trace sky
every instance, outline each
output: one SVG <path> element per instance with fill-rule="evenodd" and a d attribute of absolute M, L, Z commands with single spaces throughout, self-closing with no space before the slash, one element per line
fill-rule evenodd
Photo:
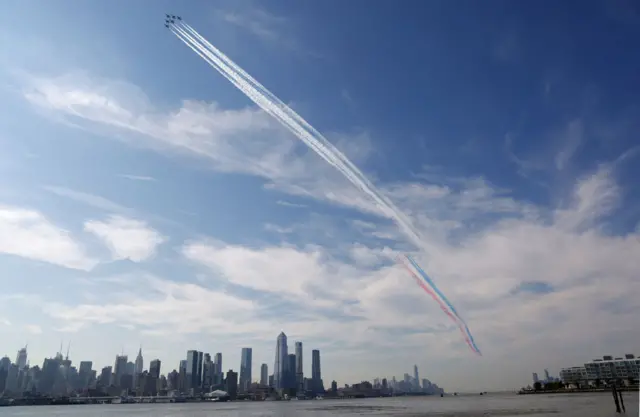
<path fill-rule="evenodd" d="M 113 364 L 117 352 L 134 357 L 141 345 L 146 362 L 159 357 L 165 373 L 176 368 L 188 349 L 223 353 L 223 369 L 239 369 L 241 347 L 252 347 L 254 380 L 263 362 L 273 371 L 276 337 L 281 331 L 304 344 L 304 372 L 310 374 L 311 349 L 320 349 L 325 386 L 335 379 L 340 385 L 378 377 L 400 377 L 416 363 L 422 375 L 450 391 L 515 389 L 530 383 L 531 373 L 579 365 L 603 355 L 640 354 L 637 328 L 640 260 L 640 114 L 637 43 L 640 33 L 640 9 L 629 0 L 546 3 L 493 1 L 316 2 L 274 1 L 109 2 L 9 0 L 3 3 L 0 32 L 0 354 L 12 357 L 27 342 L 32 366 L 69 345 L 72 361 L 92 360 L 95 368 Z M 406 215 L 424 243 L 419 247 L 368 197 L 210 67 L 162 25 L 165 12 L 176 13 L 326 136 Z M 411 253 L 466 320 L 484 356 L 473 355 L 448 317 L 393 259 L 399 253 Z"/>

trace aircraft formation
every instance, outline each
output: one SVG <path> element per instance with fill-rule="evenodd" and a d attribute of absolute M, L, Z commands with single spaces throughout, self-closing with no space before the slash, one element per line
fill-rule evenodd
<path fill-rule="evenodd" d="M 183 19 L 179 16 L 167 14 L 165 14 L 165 27 L 168 28 L 169 28 L 171 24 L 175 24 L 176 19 L 177 20 L 181 20 Z"/>

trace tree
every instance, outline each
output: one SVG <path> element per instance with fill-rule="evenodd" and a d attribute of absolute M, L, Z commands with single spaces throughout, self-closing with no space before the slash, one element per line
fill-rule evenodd
<path fill-rule="evenodd" d="M 534 383 L 534 390 L 537 391 L 541 390 L 542 386 L 542 384 L 538 381 Z"/>
<path fill-rule="evenodd" d="M 595 380 L 595 384 L 596 388 L 600 388 L 601 384 L 601 380 L 599 378 Z"/>

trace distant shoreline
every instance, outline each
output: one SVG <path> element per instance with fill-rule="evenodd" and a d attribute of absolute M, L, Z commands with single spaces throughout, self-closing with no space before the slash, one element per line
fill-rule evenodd
<path fill-rule="evenodd" d="M 597 393 L 601 393 L 610 392 L 611 390 L 607 388 L 591 388 L 587 389 L 570 389 L 548 390 L 537 390 L 539 391 L 531 390 L 521 390 L 516 393 L 519 395 L 544 394 L 580 394 Z M 620 392 L 637 392 L 639 387 L 619 387 L 616 389 Z"/>

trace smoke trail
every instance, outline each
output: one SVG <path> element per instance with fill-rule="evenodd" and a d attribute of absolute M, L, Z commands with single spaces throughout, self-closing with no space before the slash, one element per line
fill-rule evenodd
<path fill-rule="evenodd" d="M 476 344 L 470 331 L 466 323 L 449 300 L 446 297 L 439 289 L 432 280 L 426 273 L 417 263 L 413 258 L 408 255 L 405 255 L 406 258 L 411 264 L 419 273 L 427 284 L 431 287 L 448 307 L 461 323 L 463 325 L 467 335 L 476 350 L 480 353 L 480 351 Z"/>
<path fill-rule="evenodd" d="M 209 43 L 206 47 L 183 29 L 184 24 L 180 26 L 174 25 L 174 33 L 184 42 L 197 49 L 210 59 L 205 59 L 209 64 L 237 87 L 266 112 L 274 116 L 286 127 L 301 140 L 315 151 L 326 161 L 335 167 L 355 186 L 372 198 L 385 215 L 393 219 L 408 238 L 419 248 L 425 248 L 424 244 L 406 216 L 384 195 L 375 187 L 353 163 L 319 132 L 294 111 L 266 89 L 260 85 L 263 94 L 248 81 L 244 79 L 227 64 L 232 61 Z M 188 27 L 190 33 L 197 33 L 192 28 Z"/>
<path fill-rule="evenodd" d="M 439 298 L 438 302 L 442 305 L 443 301 L 447 305 L 455 317 L 456 321 L 461 326 L 461 329 L 465 335 L 465 339 L 469 342 L 473 349 L 479 354 L 481 353 L 475 342 L 475 341 L 466 323 L 446 297 L 438 288 L 435 284 L 415 261 L 408 255 L 403 255 L 407 260 L 418 272 L 430 289 L 436 293 Z"/>
<path fill-rule="evenodd" d="M 479 355 L 481 355 L 481 353 L 468 337 L 462 325 L 458 319 L 451 313 L 443 303 L 432 290 L 420 279 L 410 267 L 409 265 L 402 261 L 400 256 L 398 256 L 397 261 L 402 264 L 409 273 L 416 281 L 419 286 L 436 302 L 444 313 L 456 324 L 469 348 L 473 351 Z M 408 255 L 401 256 L 408 260 Z"/>
<path fill-rule="evenodd" d="M 299 115 L 229 58 L 210 43 L 189 25 L 183 22 L 171 25 L 171 31 L 184 43 L 200 56 L 205 61 L 266 112 L 274 117 L 285 127 L 326 161 L 333 166 L 347 178 L 351 183 L 373 199 L 377 206 L 388 217 L 395 221 L 405 235 L 419 248 L 426 248 L 410 221 L 390 200 L 375 187 L 353 163 L 319 132 Z M 467 342 L 475 351 L 479 352 L 466 325 L 466 333 L 461 329 L 459 321 L 464 323 L 450 303 L 416 263 L 408 259 L 438 294 L 440 299 L 429 289 L 418 280 L 421 285 L 440 305 L 444 312 L 457 322 Z M 441 298 L 446 303 L 460 320 L 456 320 L 442 303 Z M 417 278 L 414 272 L 409 269 L 410 273 Z"/>

